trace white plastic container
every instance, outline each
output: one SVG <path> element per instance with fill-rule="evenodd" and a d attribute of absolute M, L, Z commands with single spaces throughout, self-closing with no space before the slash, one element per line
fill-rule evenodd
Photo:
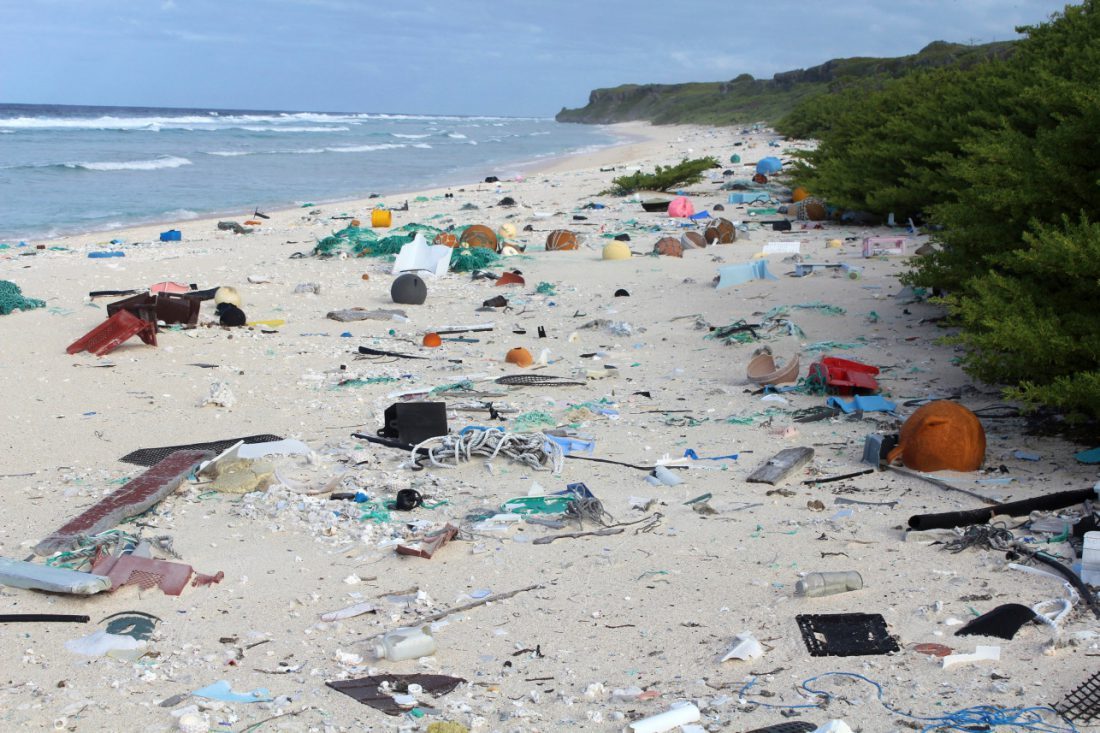
<path fill-rule="evenodd" d="M 1081 567 L 1081 578 L 1084 583 L 1095 586 L 1100 586 L 1100 531 L 1085 532 L 1084 538 Z"/>
<path fill-rule="evenodd" d="M 416 659 L 434 654 L 436 650 L 436 644 L 431 634 L 431 626 L 426 624 L 420 627 L 399 628 L 386 633 L 375 646 L 374 653 L 377 658 L 397 661 Z"/>

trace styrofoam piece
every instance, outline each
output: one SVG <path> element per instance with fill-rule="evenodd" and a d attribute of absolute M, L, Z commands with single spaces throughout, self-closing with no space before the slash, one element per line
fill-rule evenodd
<path fill-rule="evenodd" d="M 667 711 L 630 723 L 629 728 L 632 733 L 662 733 L 687 724 L 693 723 L 701 719 L 701 712 L 693 703 L 686 702 L 673 706 Z"/>
<path fill-rule="evenodd" d="M 311 449 L 304 442 L 294 439 L 283 439 L 285 440 L 240 445 L 237 451 L 238 457 L 242 459 L 253 459 L 269 455 L 308 455 Z"/>
<path fill-rule="evenodd" d="M 1081 578 L 1084 583 L 1091 585 L 1100 585 L 1100 531 L 1088 531 L 1084 535 Z"/>
<path fill-rule="evenodd" d="M 752 633 L 746 631 L 734 637 L 734 643 L 730 650 L 724 655 L 720 661 L 724 662 L 732 659 L 743 660 L 749 660 L 758 658 L 763 656 L 764 651 L 762 646 L 758 640 L 756 640 Z"/>
<path fill-rule="evenodd" d="M 111 580 L 107 577 L 78 571 L 0 557 L 0 585 L 53 592 L 83 595 L 90 595 L 111 589 Z"/>
<path fill-rule="evenodd" d="M 842 720 L 833 719 L 815 729 L 812 733 L 853 733 L 852 729 Z"/>
<path fill-rule="evenodd" d="M 975 653 L 960 653 L 952 654 L 942 658 L 942 668 L 947 669 L 962 664 L 967 664 L 985 661 L 999 661 L 1001 648 L 1000 646 L 982 646 L 980 645 L 975 648 Z"/>
<path fill-rule="evenodd" d="M 323 614 L 320 617 L 322 621 L 330 622 L 349 618 L 368 613 L 374 612 L 376 608 L 374 604 L 369 602 L 363 602 L 345 608 L 340 610 Z"/>
<path fill-rule="evenodd" d="M 136 639 L 127 635 L 118 635 L 99 630 L 89 635 L 65 642 L 65 648 L 72 652 L 86 656 L 98 657 L 115 653 L 142 650 L 147 646 L 147 641 Z"/>
<path fill-rule="evenodd" d="M 440 278 L 447 274 L 453 249 L 444 245 L 428 245 L 422 233 L 417 232 L 413 240 L 402 247 L 395 260 L 391 275 L 396 275 L 406 272 L 415 272 L 426 273 Z"/>
<path fill-rule="evenodd" d="M 763 255 L 778 254 L 800 254 L 801 241 L 776 241 L 769 242 L 763 246 Z"/>

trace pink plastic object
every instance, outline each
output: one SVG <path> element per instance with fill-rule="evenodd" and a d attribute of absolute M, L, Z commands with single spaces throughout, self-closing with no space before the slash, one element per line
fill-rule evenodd
<path fill-rule="evenodd" d="M 113 590 L 129 584 L 135 584 L 145 591 L 157 585 L 166 595 L 179 596 L 194 572 L 192 566 L 153 558 L 139 557 L 130 554 L 117 557 L 108 555 L 102 558 L 93 565 L 93 573 L 111 578 Z"/>
<path fill-rule="evenodd" d="M 813 363 L 810 368 L 809 376 L 825 384 L 827 391 L 837 395 L 871 394 L 878 392 L 879 388 L 874 376 L 880 372 L 877 367 L 866 365 L 855 361 L 833 357 L 823 357 L 820 361 Z"/>
<path fill-rule="evenodd" d="M 166 293 L 179 294 L 191 292 L 191 288 L 187 285 L 169 281 L 165 281 L 154 284 L 150 286 L 149 291 L 154 294 L 165 292 Z"/>
<path fill-rule="evenodd" d="M 98 356 L 102 356 L 112 351 L 136 334 L 147 344 L 156 346 L 156 328 L 154 324 L 140 318 L 125 310 L 120 310 L 70 345 L 66 350 L 69 355 L 85 350 Z"/>
<path fill-rule="evenodd" d="M 910 241 L 908 237 L 866 237 L 863 241 L 862 256 L 866 258 L 878 255 L 904 255 L 906 250 L 906 245 Z"/>
<path fill-rule="evenodd" d="M 674 199 L 669 203 L 668 210 L 669 217 L 674 218 L 687 218 L 694 214 L 694 209 L 689 199 L 681 196 Z"/>

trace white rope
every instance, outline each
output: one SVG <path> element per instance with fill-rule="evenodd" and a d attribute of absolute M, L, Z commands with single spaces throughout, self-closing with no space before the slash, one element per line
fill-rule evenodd
<path fill-rule="evenodd" d="M 422 449 L 426 451 L 428 460 L 434 467 L 457 467 L 463 461 L 470 461 L 475 456 L 484 456 L 490 464 L 499 454 L 529 466 L 535 470 L 551 469 L 556 475 L 562 471 L 564 464 L 564 453 L 560 445 L 547 439 L 542 433 L 510 433 L 495 429 L 470 431 L 457 435 L 438 436 L 423 441 L 412 448 L 409 459 L 415 464 Z"/>

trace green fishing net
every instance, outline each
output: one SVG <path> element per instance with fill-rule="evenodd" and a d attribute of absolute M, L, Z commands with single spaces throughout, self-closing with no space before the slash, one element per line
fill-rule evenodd
<path fill-rule="evenodd" d="M 450 269 L 455 272 L 471 272 L 475 270 L 482 270 L 492 268 L 502 257 L 489 248 L 459 248 L 452 254 Z"/>
<path fill-rule="evenodd" d="M 15 309 L 26 310 L 45 307 L 45 301 L 38 299 L 28 298 L 22 295 L 22 291 L 15 283 L 0 279 L 0 314 L 5 315 L 12 313 Z"/>

